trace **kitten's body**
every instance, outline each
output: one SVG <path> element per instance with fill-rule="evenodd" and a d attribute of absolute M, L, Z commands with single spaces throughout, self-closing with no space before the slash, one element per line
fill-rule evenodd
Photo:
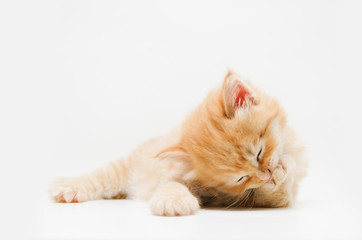
<path fill-rule="evenodd" d="M 235 74 L 229 73 L 226 77 L 222 88 L 212 91 L 205 100 L 184 122 L 181 126 L 168 135 L 153 139 L 141 145 L 126 158 L 110 163 L 107 167 L 77 178 L 58 179 L 53 182 L 50 189 L 51 196 L 58 202 L 79 202 L 102 198 L 127 197 L 133 199 L 150 201 L 151 209 L 154 214 L 172 216 L 193 214 L 200 206 L 210 206 L 284 207 L 293 203 L 297 190 L 297 185 L 306 172 L 306 161 L 303 155 L 303 149 L 296 139 L 293 132 L 287 124 L 284 114 L 275 100 L 260 92 L 249 83 L 243 81 Z"/>

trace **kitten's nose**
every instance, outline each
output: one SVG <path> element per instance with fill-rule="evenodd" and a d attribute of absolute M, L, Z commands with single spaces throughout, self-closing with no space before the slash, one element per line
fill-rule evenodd
<path fill-rule="evenodd" d="M 267 171 L 262 171 L 264 172 L 260 174 L 259 177 L 262 181 L 267 181 L 271 179 L 272 175 L 272 171 L 269 169 L 265 170 Z"/>

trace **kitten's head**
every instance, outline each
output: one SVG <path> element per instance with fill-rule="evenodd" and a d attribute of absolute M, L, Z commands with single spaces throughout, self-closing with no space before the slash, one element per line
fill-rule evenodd
<path fill-rule="evenodd" d="M 278 157 L 280 148 L 280 136 L 286 123 L 285 116 L 278 103 L 274 100 L 255 88 L 251 83 L 243 80 L 235 73 L 229 72 L 225 78 L 222 87 L 210 93 L 205 100 L 190 116 L 183 125 L 181 147 L 189 156 L 194 170 L 194 178 L 203 185 L 209 187 L 215 187 L 224 192 L 234 195 L 241 195 L 246 189 L 259 187 L 264 184 L 271 181 L 271 174 L 279 161 Z"/>

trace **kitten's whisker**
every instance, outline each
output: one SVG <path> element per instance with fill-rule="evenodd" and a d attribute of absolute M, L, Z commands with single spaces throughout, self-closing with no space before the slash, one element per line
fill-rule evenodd
<path fill-rule="evenodd" d="M 237 203 L 238 203 L 239 200 L 240 202 L 240 198 L 238 197 L 237 196 L 236 200 L 227 206 L 226 209 L 228 209 L 232 207 Z"/>

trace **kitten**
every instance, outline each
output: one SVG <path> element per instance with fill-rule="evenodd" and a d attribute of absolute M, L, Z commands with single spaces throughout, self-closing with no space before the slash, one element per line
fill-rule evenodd
<path fill-rule="evenodd" d="M 108 164 L 105 168 L 99 169 L 92 173 L 73 178 L 60 178 L 53 181 L 50 187 L 51 197 L 58 202 L 80 202 L 104 198 L 126 198 L 149 201 L 152 213 L 156 215 L 167 216 L 189 215 L 195 213 L 201 206 L 248 207 L 285 207 L 293 204 L 299 183 L 306 173 L 307 162 L 304 155 L 304 149 L 298 142 L 292 129 L 288 126 L 284 112 L 276 101 L 257 89 L 249 82 L 243 80 L 235 73 L 229 72 L 220 88 L 210 92 L 204 101 L 190 114 L 179 128 L 167 135 L 150 140 L 139 147 L 126 158 Z"/>

